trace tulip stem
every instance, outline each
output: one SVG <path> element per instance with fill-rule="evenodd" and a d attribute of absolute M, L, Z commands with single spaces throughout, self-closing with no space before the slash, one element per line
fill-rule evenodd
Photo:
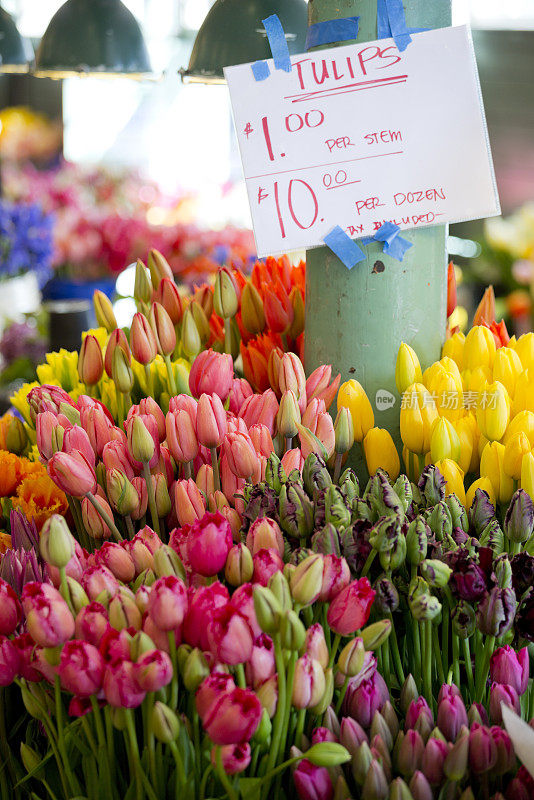
<path fill-rule="evenodd" d="M 365 577 L 369 571 L 377 553 L 376 549 L 372 548 L 363 567 L 362 572 L 360 577 Z"/>
<path fill-rule="evenodd" d="M 191 462 L 189 461 L 187 462 L 183 462 L 183 475 L 186 480 L 191 478 L 192 476 L 192 469 Z"/>
<path fill-rule="evenodd" d="M 423 637 L 424 647 L 423 651 L 424 655 L 423 672 L 423 682 L 425 694 L 429 704 L 432 704 L 432 621 L 426 621 L 421 623 L 421 632 Z"/>
<path fill-rule="evenodd" d="M 476 683 L 476 702 L 482 702 L 486 686 L 486 681 L 490 663 L 491 656 L 493 652 L 495 643 L 495 636 L 488 636 L 484 648 L 480 671 L 477 672 Z"/>
<path fill-rule="evenodd" d="M 335 459 L 333 478 L 334 485 L 338 483 L 340 477 L 342 465 L 343 455 L 342 453 L 337 453 Z"/>
<path fill-rule="evenodd" d="M 347 690 L 350 679 L 350 675 L 346 675 L 343 685 L 340 691 L 337 703 L 335 709 L 336 716 L 338 716 Z"/>
<path fill-rule="evenodd" d="M 110 529 L 116 541 L 120 542 L 123 538 L 110 515 L 103 508 L 94 495 L 90 491 L 86 496 L 106 524 Z"/>
<path fill-rule="evenodd" d="M 186 781 L 186 776 L 183 761 L 177 745 L 175 741 L 169 742 L 169 744 L 176 766 L 176 777 L 175 788 L 176 790 L 175 797 L 179 796 L 180 785 L 185 787 Z"/>
<path fill-rule="evenodd" d="M 172 367 L 171 361 L 169 355 L 165 355 L 164 358 L 167 374 L 168 380 L 168 384 L 171 397 L 176 396 L 177 392 L 176 384 Z"/>
<path fill-rule="evenodd" d="M 174 710 L 176 709 L 178 701 L 178 677 L 179 673 L 178 668 L 177 654 L 176 641 L 174 631 L 170 630 L 167 635 L 169 643 L 170 654 L 173 667 L 173 678 L 171 686 L 171 692 L 170 707 Z"/>
<path fill-rule="evenodd" d="M 151 369 L 151 364 L 145 364 L 144 367 L 146 381 L 147 387 L 147 394 L 152 397 L 154 397 L 154 384 Z"/>
<path fill-rule="evenodd" d="M 278 699 L 276 711 L 273 724 L 271 744 L 266 767 L 268 773 L 274 768 L 278 755 L 280 742 L 283 732 L 283 726 L 285 719 L 287 698 L 284 654 L 280 642 L 280 638 L 279 634 L 275 634 L 274 639 L 274 644 L 276 671 L 278 681 Z M 266 791 L 263 795 L 265 798 L 269 798 L 269 784 L 267 784 Z"/>
<path fill-rule="evenodd" d="M 453 630 L 452 635 L 452 651 L 453 669 L 454 679 L 456 684 L 460 689 L 460 679 L 459 642 L 459 638 Z"/>
<path fill-rule="evenodd" d="M 157 511 L 154 484 L 148 462 L 143 462 L 143 475 L 147 487 L 148 501 L 154 532 L 155 531 L 160 538 L 160 532 L 159 517 Z"/>
<path fill-rule="evenodd" d="M 221 490 L 219 467 L 216 448 L 210 448 L 212 468 L 213 471 L 214 489 L 215 492 Z"/>
<path fill-rule="evenodd" d="M 472 702 L 475 696 L 475 688 L 474 684 L 473 671 L 470 648 L 469 644 L 469 640 L 469 638 L 462 639 L 462 644 L 464 655 L 465 666 L 467 677 L 469 691 Z"/>
<path fill-rule="evenodd" d="M 398 642 L 393 621 L 392 613 L 390 611 L 387 615 L 392 624 L 390 637 L 391 641 L 391 648 L 393 660 L 395 665 L 400 686 L 404 685 L 405 677 L 398 645 Z"/>
<path fill-rule="evenodd" d="M 336 634 L 334 638 L 330 653 L 329 668 L 332 668 L 334 663 L 339 645 L 342 637 L 340 634 Z"/>
<path fill-rule="evenodd" d="M 239 800 L 237 793 L 234 790 L 225 772 L 222 760 L 222 755 L 221 746 L 216 746 L 216 769 L 220 780 L 228 796 L 229 800 Z"/>
<path fill-rule="evenodd" d="M 246 683 L 245 673 L 244 668 L 242 663 L 236 665 L 236 673 L 238 686 L 241 688 L 246 688 L 247 684 Z"/>
<path fill-rule="evenodd" d="M 292 449 L 292 437 L 286 437 L 285 440 L 285 452 L 287 452 Z"/>
<path fill-rule="evenodd" d="M 434 657 L 436 661 L 437 667 L 438 678 L 441 685 L 445 683 L 445 678 L 444 667 L 442 659 L 442 654 L 440 648 L 439 637 L 437 627 L 432 626 L 432 633 L 434 653 Z"/>
<path fill-rule="evenodd" d="M 71 790 L 75 795 L 79 794 L 79 786 L 72 772 L 69 760 L 66 751 L 64 738 L 63 719 L 63 708 L 61 694 L 60 676 L 56 673 L 54 682 L 55 698 L 55 707 L 57 723 L 57 728 L 58 750 L 62 759 L 67 781 L 70 786 Z"/>
<path fill-rule="evenodd" d="M 80 544 L 90 550 L 88 539 L 90 538 L 86 534 L 79 512 L 76 499 L 67 496 L 68 505 L 72 515 L 78 535 L 78 537 Z"/>
<path fill-rule="evenodd" d="M 231 318 L 226 318 L 224 321 L 225 346 L 225 353 L 230 354 L 232 353 L 231 336 Z"/>

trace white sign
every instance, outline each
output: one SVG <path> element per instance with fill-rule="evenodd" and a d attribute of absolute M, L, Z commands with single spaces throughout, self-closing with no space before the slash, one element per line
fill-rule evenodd
<path fill-rule="evenodd" d="M 405 51 L 400 53 L 391 38 L 293 56 L 291 73 L 275 69 L 272 60 L 268 62 L 271 74 L 264 81 L 256 81 L 250 65 L 238 65 L 224 69 L 230 92 L 259 256 L 322 245 L 324 237 L 338 224 L 353 238 L 373 235 L 385 220 L 407 229 L 498 215 L 500 210 L 471 37 L 466 26 L 417 33 Z"/>

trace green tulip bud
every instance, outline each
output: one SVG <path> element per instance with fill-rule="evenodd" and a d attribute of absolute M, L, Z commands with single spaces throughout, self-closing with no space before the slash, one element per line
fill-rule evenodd
<path fill-rule="evenodd" d="M 203 653 L 198 648 L 194 648 L 188 656 L 183 666 L 182 673 L 184 684 L 187 690 L 191 692 L 196 691 L 202 682 L 210 673 L 209 667 Z"/>
<path fill-rule="evenodd" d="M 349 677 L 353 677 L 357 675 L 363 667 L 365 656 L 365 649 L 363 641 L 361 637 L 356 637 L 346 644 L 341 652 L 338 659 L 337 665 L 341 673 Z"/>
<path fill-rule="evenodd" d="M 306 628 L 294 610 L 289 610 L 284 613 L 281 619 L 280 631 L 282 639 L 282 645 L 285 649 L 293 651 L 299 651 L 303 646 L 306 636 Z"/>
<path fill-rule="evenodd" d="M 167 545 L 163 545 L 154 552 L 154 571 L 157 577 L 169 576 L 173 575 L 184 581 L 186 580 L 186 573 L 182 562 L 178 555 L 172 548 Z"/>
<path fill-rule="evenodd" d="M 427 559 L 421 563 L 420 568 L 421 573 L 430 586 L 438 587 L 442 588 L 448 584 L 452 569 L 443 562 L 436 559 Z"/>
<path fill-rule="evenodd" d="M 361 786 L 364 784 L 366 776 L 373 761 L 373 757 L 368 743 L 364 740 L 357 749 L 353 757 L 351 767 L 354 780 Z"/>
<path fill-rule="evenodd" d="M 323 715 L 332 703 L 334 691 L 334 676 L 332 668 L 327 668 L 324 673 L 325 681 L 325 690 L 322 699 L 314 706 L 310 709 L 311 713 L 319 717 Z"/>
<path fill-rule="evenodd" d="M 279 631 L 281 622 L 282 610 L 279 601 L 273 592 L 266 587 L 255 585 L 253 595 L 254 609 L 260 628 L 266 633 L 271 635 Z"/>
<path fill-rule="evenodd" d="M 417 566 L 426 558 L 428 542 L 428 538 L 431 532 L 429 527 L 421 516 L 417 516 L 410 524 L 406 536 L 406 542 L 407 548 L 406 557 L 408 562 L 412 565 Z"/>
<path fill-rule="evenodd" d="M 384 643 L 390 635 L 392 628 L 392 622 L 388 619 L 383 619 L 368 626 L 362 630 L 361 635 L 364 647 L 366 651 L 374 651 L 379 649 Z"/>
<path fill-rule="evenodd" d="M 351 757 L 348 751 L 340 744 L 333 742 L 321 742 L 314 745 L 305 752 L 305 758 L 315 766 L 325 767 L 329 768 L 339 766 L 350 761 Z"/>
<path fill-rule="evenodd" d="M 41 533 L 39 542 L 40 552 L 45 562 L 60 569 L 66 567 L 69 562 L 75 553 L 75 541 L 69 529 L 64 517 L 58 514 L 53 514 L 44 524 Z"/>
<path fill-rule="evenodd" d="M 166 744 L 175 741 L 178 737 L 180 728 L 180 724 L 177 716 L 169 707 L 160 701 L 156 701 L 154 705 L 150 722 L 150 728 L 152 732 L 159 741 Z"/>
<path fill-rule="evenodd" d="M 318 596 L 321 590 L 323 573 L 323 558 L 319 553 L 306 558 L 298 564 L 291 576 L 289 583 L 292 596 L 295 602 L 302 606 L 306 606 L 312 604 Z"/>
<path fill-rule="evenodd" d="M 157 649 L 152 639 L 143 631 L 137 631 L 132 638 L 130 645 L 130 656 L 133 662 L 135 662 L 144 654 L 153 650 Z"/>
<path fill-rule="evenodd" d="M 234 317 L 238 310 L 239 305 L 234 283 L 227 270 L 220 268 L 217 273 L 214 286 L 213 305 L 215 313 L 224 320 Z"/>
<path fill-rule="evenodd" d="M 452 781 L 460 781 L 464 776 L 467 770 L 469 749 L 469 734 L 465 733 L 460 735 L 445 758 L 443 769 L 445 776 Z"/>

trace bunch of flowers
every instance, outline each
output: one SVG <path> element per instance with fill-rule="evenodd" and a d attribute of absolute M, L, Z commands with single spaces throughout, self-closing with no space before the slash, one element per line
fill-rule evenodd
<path fill-rule="evenodd" d="M 57 169 L 41 171 L 28 164 L 23 167 L 7 165 L 4 179 L 6 196 L 18 203 L 40 203 L 46 212 L 54 214 L 53 266 L 57 274 L 87 280 L 118 274 L 127 265 L 146 255 L 151 247 L 155 247 L 165 254 L 174 272 L 184 281 L 191 283 L 214 273 L 220 264 L 227 262 L 248 268 L 249 258 L 255 253 L 252 232 L 229 226 L 219 231 L 204 230 L 194 223 L 188 210 L 192 198 L 185 196 L 170 199 L 162 197 L 156 185 L 131 172 L 117 173 L 104 169 L 86 168 L 63 161 Z M 167 224 L 152 223 L 154 206 L 168 208 L 170 219 Z"/>
<path fill-rule="evenodd" d="M 53 216 L 44 212 L 39 205 L 26 203 L 13 203 L 3 200 L 0 204 L 0 279 L 8 279 L 33 271 L 36 275 L 41 287 L 51 276 L 53 247 L 52 234 Z"/>
<path fill-rule="evenodd" d="M 62 139 L 62 123 L 54 122 L 44 115 L 27 107 L 16 106 L 4 108 L 0 112 L 0 155 L 4 165 L 8 162 L 23 162 L 29 160 L 42 164 L 48 164 L 57 156 L 61 149 Z"/>

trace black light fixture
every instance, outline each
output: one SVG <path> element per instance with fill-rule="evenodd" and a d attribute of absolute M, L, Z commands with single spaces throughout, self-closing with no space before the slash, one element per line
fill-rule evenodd
<path fill-rule="evenodd" d="M 67 0 L 52 18 L 43 36 L 36 54 L 35 73 L 37 77 L 61 78 L 84 75 L 107 77 L 125 76 L 139 79 L 153 77 L 148 54 L 141 29 L 135 17 L 120 0 Z"/>
<path fill-rule="evenodd" d="M 261 20 L 273 14 L 277 14 L 283 26 L 290 54 L 305 52 L 308 11 L 306 0 L 224 0 L 216 0 L 206 17 L 196 37 L 188 68 L 181 73 L 184 81 L 216 84 L 225 82 L 223 68 L 227 66 L 271 58 L 271 50 Z"/>
<path fill-rule="evenodd" d="M 24 73 L 29 71 L 30 64 L 33 60 L 33 52 L 29 43 L 21 36 L 13 19 L 4 9 L 0 7 L 0 73 Z"/>

